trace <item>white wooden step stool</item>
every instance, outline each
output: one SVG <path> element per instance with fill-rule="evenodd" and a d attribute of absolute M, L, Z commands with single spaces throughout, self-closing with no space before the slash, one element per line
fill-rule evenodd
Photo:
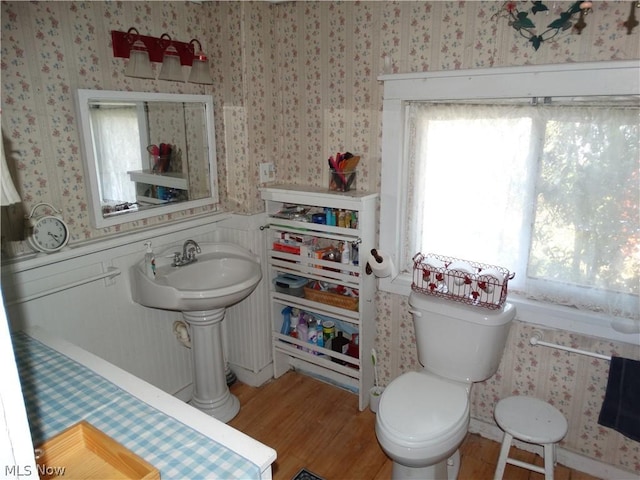
<path fill-rule="evenodd" d="M 545 475 L 545 480 L 554 480 L 554 465 L 556 461 L 555 445 L 567 434 L 568 424 L 563 414 L 553 406 L 541 400 L 526 396 L 512 396 L 499 401 L 495 408 L 494 415 L 497 423 L 504 432 L 504 437 L 493 480 L 502 480 L 505 468 L 507 463 L 534 471 Z M 508 456 L 513 438 L 529 443 L 538 444 L 543 446 L 544 468 L 529 463 L 514 459 Z"/>

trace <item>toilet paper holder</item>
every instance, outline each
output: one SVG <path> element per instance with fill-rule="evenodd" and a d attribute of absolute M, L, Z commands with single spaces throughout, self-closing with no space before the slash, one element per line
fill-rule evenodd
<path fill-rule="evenodd" d="M 364 272 L 369 275 L 372 274 L 379 278 L 387 277 L 395 275 L 395 270 L 393 262 L 390 256 L 377 249 L 373 248 L 370 251 Z"/>
<path fill-rule="evenodd" d="M 379 255 L 377 249 L 373 248 L 370 252 L 373 257 L 377 263 L 381 263 L 383 262 L 383 258 Z M 369 263 L 370 262 L 367 262 L 365 270 L 367 275 L 372 275 L 373 271 Z"/>

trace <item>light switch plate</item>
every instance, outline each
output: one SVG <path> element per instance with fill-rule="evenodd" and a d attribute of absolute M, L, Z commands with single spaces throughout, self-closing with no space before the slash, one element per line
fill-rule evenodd
<path fill-rule="evenodd" d="M 275 165 L 271 162 L 266 163 L 261 163 L 259 167 L 259 183 L 266 183 L 275 181 Z"/>

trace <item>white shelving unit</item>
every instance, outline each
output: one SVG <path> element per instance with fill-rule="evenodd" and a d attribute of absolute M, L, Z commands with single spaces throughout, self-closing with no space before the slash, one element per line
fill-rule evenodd
<path fill-rule="evenodd" d="M 131 180 L 135 182 L 137 186 L 137 201 L 144 203 L 155 204 L 163 204 L 168 201 L 142 194 L 149 186 L 158 187 L 163 187 L 188 191 L 188 182 L 182 173 L 176 172 L 155 173 L 148 170 L 140 170 L 138 171 L 131 171 L 127 172 Z"/>
<path fill-rule="evenodd" d="M 175 172 L 155 173 L 145 170 L 139 171 L 129 171 L 128 173 L 132 181 L 142 183 L 179 189 L 186 190 L 188 189 L 188 184 L 186 178 L 184 178 L 183 174 Z"/>
<path fill-rule="evenodd" d="M 268 279 L 271 284 L 270 296 L 274 367 L 274 376 L 278 378 L 291 368 L 307 372 L 317 377 L 342 386 L 356 393 L 359 398 L 359 407 L 362 411 L 369 404 L 369 391 L 374 382 L 371 354 L 375 336 L 375 278 L 365 272 L 367 258 L 375 237 L 375 209 L 378 195 L 364 192 L 332 192 L 326 189 L 285 185 L 276 185 L 261 189 L 269 221 L 268 240 Z M 284 318 L 282 312 L 287 307 L 298 308 L 319 319 L 330 319 L 347 330 L 357 333 L 359 342 L 356 355 L 347 355 L 305 342 L 281 332 Z M 338 302 L 327 303 L 276 291 L 273 280 L 280 274 L 290 274 L 358 290 L 357 309 L 352 310 Z M 316 238 L 319 244 L 338 246 L 342 241 L 358 247 L 358 261 L 351 264 L 338 263 L 302 254 L 284 252 L 273 248 L 274 241 L 282 233 Z M 277 217 L 284 207 L 294 205 L 314 211 L 321 211 L 325 208 L 357 212 L 358 221 L 357 228 L 348 228 Z"/>

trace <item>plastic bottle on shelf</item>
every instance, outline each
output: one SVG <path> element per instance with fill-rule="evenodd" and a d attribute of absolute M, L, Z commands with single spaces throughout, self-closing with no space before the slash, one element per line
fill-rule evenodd
<path fill-rule="evenodd" d="M 298 334 L 298 338 L 301 342 L 308 343 L 309 339 L 309 330 L 306 322 L 302 314 L 300 317 L 300 322 L 297 327 Z M 297 347 L 305 352 L 309 352 L 309 349 L 301 346 Z"/>
<path fill-rule="evenodd" d="M 318 334 L 316 326 L 317 324 L 316 320 L 311 316 L 307 323 L 307 327 L 308 343 L 317 346 L 318 342 Z M 318 352 L 312 351 L 313 354 L 317 354 Z"/>
<path fill-rule="evenodd" d="M 344 241 L 342 246 L 341 257 L 341 263 L 347 265 L 351 264 L 351 252 L 350 248 L 349 243 L 348 241 Z M 342 273 L 350 273 L 346 271 L 345 271 Z"/>
<path fill-rule="evenodd" d="M 344 335 L 342 331 L 338 331 L 337 336 L 333 339 L 332 346 L 333 351 L 340 352 L 338 353 L 346 354 L 347 352 L 349 341 Z"/>
<path fill-rule="evenodd" d="M 291 312 L 292 308 L 288 306 L 282 310 L 283 319 L 283 323 L 280 332 L 281 334 L 288 335 L 291 327 Z"/>
<path fill-rule="evenodd" d="M 324 341 L 323 329 L 322 322 L 318 320 L 316 325 L 317 337 L 317 346 L 320 347 L 324 347 L 325 344 Z"/>
<path fill-rule="evenodd" d="M 347 354 L 349 342 L 349 340 L 344 336 L 342 331 L 338 331 L 336 337 L 332 341 L 332 350 L 339 353 L 343 354 Z M 343 361 L 335 358 L 331 359 L 335 362 L 344 365 L 347 363 Z"/>
<path fill-rule="evenodd" d="M 292 327 L 297 327 L 297 326 L 300 322 L 300 317 L 301 311 L 297 308 L 292 308 L 291 311 L 290 318 L 290 322 Z"/>
<path fill-rule="evenodd" d="M 327 208 L 326 213 L 326 225 L 333 226 L 337 225 L 336 224 L 336 218 L 334 210 Z"/>
<path fill-rule="evenodd" d="M 337 225 L 342 228 L 345 228 L 345 223 L 346 215 L 344 210 L 340 209 L 338 215 Z"/>
<path fill-rule="evenodd" d="M 327 320 L 322 323 L 323 329 L 323 343 L 326 348 L 330 349 L 332 340 L 335 336 L 336 329 L 335 328 L 335 322 Z"/>
<path fill-rule="evenodd" d="M 350 342 L 348 345 L 347 352 L 348 355 L 354 357 L 354 358 L 358 358 L 359 354 L 359 334 L 355 333 L 354 333 Z"/>
<path fill-rule="evenodd" d="M 357 243 L 353 243 L 352 246 L 351 259 L 352 257 L 352 263 L 355 267 L 359 265 L 359 246 Z M 352 272 L 352 275 L 359 276 L 358 272 Z"/>
<path fill-rule="evenodd" d="M 302 322 L 298 324 L 297 329 L 298 335 L 298 339 L 304 342 L 308 342 L 308 327 L 306 323 Z"/>

